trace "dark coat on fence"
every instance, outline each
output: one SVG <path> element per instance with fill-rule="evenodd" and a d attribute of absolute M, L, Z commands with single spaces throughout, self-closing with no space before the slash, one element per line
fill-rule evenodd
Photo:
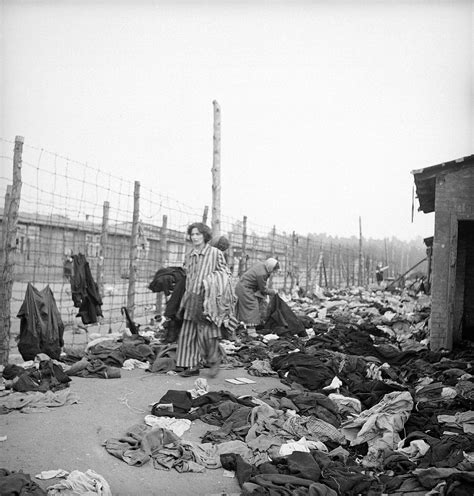
<path fill-rule="evenodd" d="M 40 291 L 28 282 L 24 300 L 16 317 L 21 318 L 18 348 L 23 360 L 27 361 L 32 360 L 40 353 L 44 353 L 54 359 L 59 359 L 62 346 L 64 345 L 63 336 L 64 330 L 64 326 L 52 292 L 49 286 Z"/>
<path fill-rule="evenodd" d="M 80 253 L 77 255 L 73 255 L 73 274 L 71 278 L 71 284 L 72 298 L 75 307 L 80 308 L 76 317 L 81 317 L 83 324 L 89 324 L 96 323 L 99 316 L 103 316 L 101 308 L 102 302 L 98 287 L 92 276 L 89 264 L 84 255 Z"/>

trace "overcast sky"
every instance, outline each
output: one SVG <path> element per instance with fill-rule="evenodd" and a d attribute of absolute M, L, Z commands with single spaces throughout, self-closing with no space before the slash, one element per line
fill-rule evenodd
<path fill-rule="evenodd" d="M 222 214 L 237 219 L 246 214 L 251 222 L 303 234 L 313 232 L 344 236 L 358 235 L 358 217 L 362 217 L 364 236 L 376 238 L 396 236 L 402 239 L 433 235 L 433 216 L 415 212 L 415 223 L 411 222 L 412 171 L 473 153 L 473 2 L 466 0 L 441 1 L 391 0 L 357 1 L 199 1 L 35 1 L 3 0 L 1 16 L 1 137 L 11 140 L 17 135 L 25 136 L 25 142 L 146 184 L 149 188 L 200 209 L 211 202 L 213 99 L 220 103 L 222 114 Z"/>

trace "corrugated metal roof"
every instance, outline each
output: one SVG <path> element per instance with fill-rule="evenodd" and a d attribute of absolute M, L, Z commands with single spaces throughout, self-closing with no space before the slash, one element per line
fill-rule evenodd
<path fill-rule="evenodd" d="M 410 171 L 414 176 L 417 197 L 419 201 L 419 209 L 425 213 L 429 213 L 434 211 L 435 200 L 436 178 L 442 174 L 447 174 L 466 168 L 470 168 L 474 166 L 474 155 L 468 156 L 421 169 Z"/>

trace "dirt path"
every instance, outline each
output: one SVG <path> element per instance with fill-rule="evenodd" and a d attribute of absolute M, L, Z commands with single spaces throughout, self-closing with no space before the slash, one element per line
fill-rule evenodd
<path fill-rule="evenodd" d="M 109 454 L 101 444 L 107 439 L 119 437 L 133 424 L 142 422 L 145 415 L 150 413 L 150 403 L 158 400 L 170 389 L 185 390 L 192 389 L 195 379 L 149 373 L 139 369 L 130 371 L 122 370 L 122 379 L 88 379 L 73 377 L 69 388 L 78 394 L 81 400 L 79 404 L 50 409 L 47 413 L 24 414 L 16 411 L 0 416 L 0 436 L 7 436 L 7 440 L 0 443 L 0 467 L 28 473 L 33 477 L 42 471 L 57 469 L 85 471 L 90 468 L 104 477 L 110 485 L 114 496 L 174 496 L 224 494 L 241 493 L 236 479 L 224 477 L 224 469 L 207 470 L 202 474 L 156 470 L 150 462 L 142 467 L 133 467 Z M 208 379 L 209 391 L 227 390 L 238 396 L 246 394 L 256 394 L 275 387 L 284 387 L 278 379 L 251 377 L 257 384 L 234 386 L 223 379 L 248 375 L 244 369 L 221 370 L 217 378 Z M 183 439 L 200 442 L 203 433 L 218 428 L 197 420 L 192 423 L 191 429 L 184 433 Z M 35 479 L 44 488 L 60 480 L 39 481 Z"/>

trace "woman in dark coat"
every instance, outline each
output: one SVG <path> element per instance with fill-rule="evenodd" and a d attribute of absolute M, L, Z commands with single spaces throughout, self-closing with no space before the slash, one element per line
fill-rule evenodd
<path fill-rule="evenodd" d="M 268 258 L 267 260 L 258 262 L 243 274 L 236 286 L 235 291 L 237 298 L 237 319 L 245 324 L 246 328 L 252 330 L 263 320 L 261 315 L 260 308 L 262 301 L 269 295 L 273 295 L 278 292 L 268 288 L 267 284 L 269 277 L 279 269 L 279 262 L 274 258 Z"/>

